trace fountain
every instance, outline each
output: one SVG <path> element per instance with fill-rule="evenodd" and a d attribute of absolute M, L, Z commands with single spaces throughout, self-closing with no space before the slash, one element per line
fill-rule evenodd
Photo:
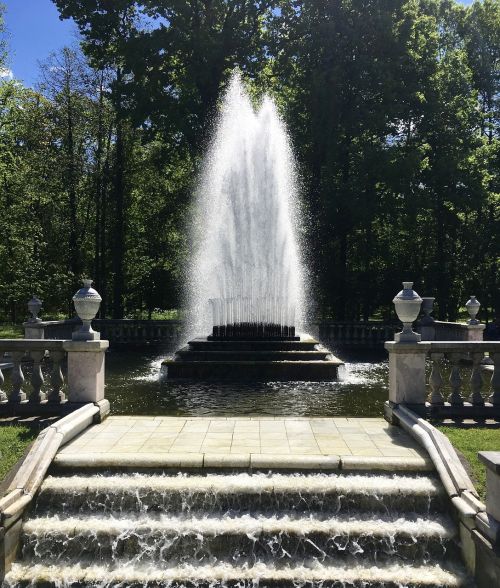
<path fill-rule="evenodd" d="M 192 241 L 197 244 L 189 274 L 189 301 L 191 321 L 188 334 L 189 344 L 177 352 L 174 360 L 163 362 L 169 378 L 243 377 L 253 379 L 300 380 L 329 380 L 336 377 L 341 362 L 309 336 L 296 334 L 304 326 L 306 315 L 305 276 L 297 236 L 300 225 L 293 157 L 287 132 L 270 97 L 264 98 L 259 109 L 255 110 L 238 74 L 234 74 L 225 96 L 215 135 L 206 157 L 198 191 Z M 191 338 L 198 333 L 211 333 L 205 338 Z"/>

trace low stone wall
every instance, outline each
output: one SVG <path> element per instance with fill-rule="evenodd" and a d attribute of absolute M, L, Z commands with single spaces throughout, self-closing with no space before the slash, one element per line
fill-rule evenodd
<path fill-rule="evenodd" d="M 100 333 L 102 339 L 108 340 L 113 347 L 125 346 L 129 347 L 149 345 L 169 345 L 173 346 L 179 342 L 181 336 L 184 323 L 178 320 L 146 320 L 124 319 L 93 319 L 92 324 L 93 328 Z M 59 321 L 44 321 L 37 323 L 25 323 L 25 338 L 34 339 L 72 339 L 72 333 L 81 326 L 81 322 L 78 318 Z"/>
<path fill-rule="evenodd" d="M 319 323 L 313 325 L 316 329 L 315 333 L 321 342 L 327 346 L 332 348 L 341 347 L 348 349 L 383 349 L 385 341 L 393 339 L 394 335 L 399 329 L 396 325 L 387 324 L 380 322 L 337 322 L 332 321 Z"/>
<path fill-rule="evenodd" d="M 487 492 L 486 505 L 480 500 L 472 482 L 460 461 L 448 438 L 424 419 L 420 417 L 407 407 L 401 406 L 391 409 L 387 405 L 386 415 L 391 423 L 399 425 L 411 435 L 425 448 L 437 471 L 451 502 L 459 526 L 462 557 L 470 572 L 474 577 L 478 588 L 490 588 L 500 585 L 500 528 L 498 500 L 500 495 L 500 452 L 480 452 L 479 456 L 487 468 Z"/>
<path fill-rule="evenodd" d="M 44 479 L 47 472 L 59 449 L 92 424 L 100 422 L 109 413 L 109 404 L 106 400 L 106 407 L 90 403 L 85 405 L 43 430 L 38 436 L 8 487 L 4 496 L 0 498 L 0 583 L 16 557 L 19 545 L 23 514 L 30 505 Z"/>

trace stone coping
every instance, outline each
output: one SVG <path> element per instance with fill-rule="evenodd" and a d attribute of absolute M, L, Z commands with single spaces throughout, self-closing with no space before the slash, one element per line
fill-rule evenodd
<path fill-rule="evenodd" d="M 478 457 L 481 462 L 491 471 L 497 474 L 500 474 L 500 451 L 482 451 L 478 453 Z"/>
<path fill-rule="evenodd" d="M 342 457 L 333 455 L 331 456 L 300 454 L 291 455 L 198 453 L 162 454 L 145 453 L 141 454 L 129 454 L 125 453 L 103 454 L 88 453 L 70 454 L 59 453 L 53 462 L 56 469 L 109 469 L 124 468 L 138 470 L 184 468 L 205 469 L 222 468 L 231 469 L 274 470 L 290 469 L 296 471 L 304 470 L 335 471 L 352 471 L 423 472 L 434 471 L 434 466 L 431 460 L 423 457 L 396 457 L 376 458 L 349 456 Z"/>
<path fill-rule="evenodd" d="M 90 403 L 85 405 L 42 430 L 33 444 L 8 487 L 5 494 L 0 500 L 0 528 L 8 528 L 18 520 L 37 492 L 54 458 L 61 447 L 92 424 L 99 415 L 110 407 L 106 400 L 107 407 Z"/>
<path fill-rule="evenodd" d="M 434 352 L 481 352 L 496 351 L 500 352 L 500 341 L 432 341 L 410 342 L 405 342 L 387 341 L 384 345 L 385 349 L 391 353 L 402 353 L 415 352 L 419 353 Z"/>

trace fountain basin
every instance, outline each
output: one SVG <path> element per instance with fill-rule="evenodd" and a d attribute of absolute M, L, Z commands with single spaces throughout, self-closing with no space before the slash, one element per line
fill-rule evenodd
<path fill-rule="evenodd" d="M 263 340 L 257 339 L 245 341 L 241 340 L 215 340 L 208 338 L 197 338 L 191 341 L 176 353 L 173 360 L 165 360 L 162 364 L 162 374 L 169 379 L 207 379 L 269 381 L 328 381 L 338 379 L 338 367 L 344 364 L 316 340 L 308 336 L 303 336 L 298 340 Z"/>

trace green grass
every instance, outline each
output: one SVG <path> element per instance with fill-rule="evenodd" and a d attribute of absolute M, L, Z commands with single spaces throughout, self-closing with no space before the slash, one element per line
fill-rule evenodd
<path fill-rule="evenodd" d="M 7 324 L 0 324 L 0 339 L 11 339 L 16 338 L 16 339 L 24 337 L 24 330 L 21 325 Z"/>
<path fill-rule="evenodd" d="M 477 456 L 477 451 L 500 451 L 500 428 L 492 428 L 477 426 L 468 428 L 464 427 L 459 427 L 439 426 L 438 428 L 448 437 L 455 448 L 462 453 L 469 463 L 473 480 L 480 497 L 484 501 L 486 493 L 486 478 L 485 467 L 479 460 Z"/>
<path fill-rule="evenodd" d="M 2 426 L 0 429 L 0 483 L 4 478 L 12 467 L 22 456 L 26 448 L 36 437 L 38 433 L 36 430 L 21 426 Z"/>

